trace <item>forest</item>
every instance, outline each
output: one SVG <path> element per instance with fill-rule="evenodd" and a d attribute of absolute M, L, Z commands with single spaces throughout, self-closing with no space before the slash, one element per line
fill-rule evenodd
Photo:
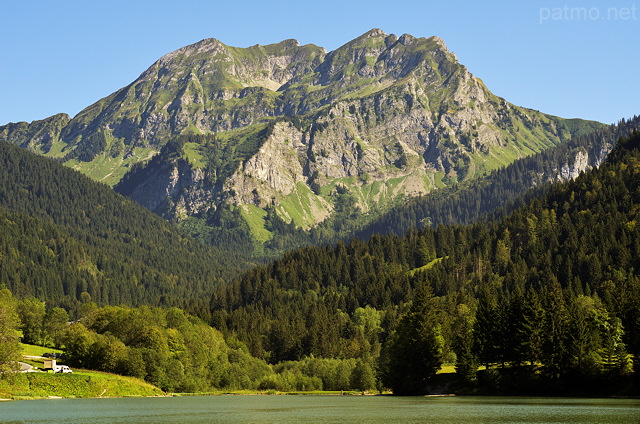
<path fill-rule="evenodd" d="M 426 384 L 443 362 L 454 363 L 468 390 L 478 383 L 477 366 L 484 366 L 483 379 L 494 379 L 488 386 L 501 393 L 538 392 L 557 392 L 629 390 L 632 375 L 638 375 L 637 363 L 631 360 L 640 353 L 640 281 L 635 270 L 640 269 L 640 228 L 637 224 L 640 200 L 640 135 L 636 133 L 618 143 L 602 166 L 570 182 L 552 185 L 542 194 L 503 218 L 469 225 L 445 225 L 408 232 L 405 237 L 373 235 L 367 242 L 357 239 L 335 246 L 309 247 L 286 253 L 282 259 L 252 269 L 232 285 L 219 287 L 211 298 L 212 325 L 246 343 L 252 354 L 273 363 L 310 357 L 347 358 L 369 358 L 384 383 L 398 393 L 418 393 L 425 390 Z M 425 343 L 419 349 L 411 343 Z"/>

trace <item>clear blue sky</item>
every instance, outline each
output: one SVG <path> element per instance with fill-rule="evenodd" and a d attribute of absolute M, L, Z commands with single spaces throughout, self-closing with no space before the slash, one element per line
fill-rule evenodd
<path fill-rule="evenodd" d="M 470 71 L 482 79 L 491 91 L 513 103 L 563 117 L 578 117 L 610 123 L 640 113 L 640 49 L 640 0 L 580 1 L 554 0 L 537 2 L 533 0 L 483 1 L 371 0 L 308 1 L 248 0 L 209 1 L 199 0 L 126 0 L 60 0 L 54 1 L 0 0 L 0 124 L 41 119 L 59 112 L 75 115 L 85 107 L 130 83 L 157 59 L 168 52 L 211 36 L 229 45 L 243 47 L 256 44 L 268 44 L 291 38 L 332 50 L 372 28 L 399 35 L 406 33 L 419 37 L 440 36 Z"/>

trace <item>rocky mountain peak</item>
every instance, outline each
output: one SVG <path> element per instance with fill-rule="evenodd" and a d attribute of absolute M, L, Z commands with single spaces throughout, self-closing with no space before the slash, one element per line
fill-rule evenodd
<path fill-rule="evenodd" d="M 195 55 L 202 54 L 210 56 L 214 56 L 218 54 L 229 55 L 226 45 L 214 38 L 208 38 L 187 46 L 180 48 L 161 57 L 150 69 L 159 66 L 166 66 L 176 61 L 180 58 L 187 58 Z M 181 60 L 177 62 L 182 62 Z"/>
<path fill-rule="evenodd" d="M 378 28 L 373 28 L 362 35 L 355 39 L 368 38 L 386 38 L 387 34 L 382 30 Z"/>
<path fill-rule="evenodd" d="M 432 41 L 439 45 L 440 47 L 441 48 L 448 51 L 448 49 L 443 39 L 437 36 L 433 36 L 428 38 L 429 41 Z"/>
<path fill-rule="evenodd" d="M 398 42 L 403 45 L 406 46 L 415 41 L 417 39 L 416 38 L 409 34 L 404 34 L 398 38 Z"/>
<path fill-rule="evenodd" d="M 299 41 L 295 39 L 286 39 L 277 44 L 282 46 L 285 48 L 292 48 L 299 47 L 300 45 Z"/>

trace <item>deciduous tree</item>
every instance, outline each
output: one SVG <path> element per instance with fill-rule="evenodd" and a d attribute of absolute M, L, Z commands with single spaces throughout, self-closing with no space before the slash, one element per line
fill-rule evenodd
<path fill-rule="evenodd" d="M 20 345 L 17 332 L 19 321 L 17 311 L 17 303 L 12 294 L 7 288 L 0 288 L 0 371 L 2 371 L 15 368 L 18 359 L 20 355 Z"/>

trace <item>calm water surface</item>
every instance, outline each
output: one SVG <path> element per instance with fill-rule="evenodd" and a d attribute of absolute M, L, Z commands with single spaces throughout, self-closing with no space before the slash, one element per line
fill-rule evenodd
<path fill-rule="evenodd" d="M 157 398 L 88 399 L 65 399 L 0 402 L 0 422 L 31 423 L 81 423 L 85 424 L 114 423 L 297 423 L 302 422 L 325 423 L 484 423 L 597 423 L 601 424 L 626 423 L 640 423 L 640 400 L 622 399 L 513 398 L 497 397 L 451 397 L 429 398 L 419 397 L 355 396 L 229 396 Z"/>

